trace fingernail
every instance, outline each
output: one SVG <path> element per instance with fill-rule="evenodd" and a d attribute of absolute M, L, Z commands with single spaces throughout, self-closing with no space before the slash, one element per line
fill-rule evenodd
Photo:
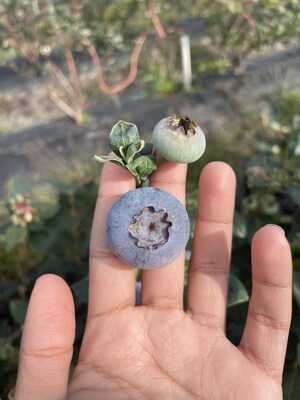
<path fill-rule="evenodd" d="M 270 224 L 272 223 L 268 224 L 265 226 L 270 226 L 275 228 L 285 236 L 285 232 L 283 228 L 281 226 L 274 224 Z"/>

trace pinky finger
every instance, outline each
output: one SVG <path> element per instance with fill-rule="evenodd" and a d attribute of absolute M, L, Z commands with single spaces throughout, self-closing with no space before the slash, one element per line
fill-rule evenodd
<path fill-rule="evenodd" d="M 240 349 L 266 371 L 281 381 L 282 371 L 291 319 L 292 291 L 292 264 L 290 248 L 282 230 L 278 227 L 269 225 L 259 230 L 253 238 L 252 251 L 253 276 L 252 291 L 245 330 L 240 345 Z"/>
<path fill-rule="evenodd" d="M 55 400 L 64 399 L 66 395 L 75 329 L 74 306 L 72 295 L 68 286 L 62 279 L 54 275 L 46 275 L 38 279 L 32 293 L 25 322 L 20 351 L 19 368 L 14 400 Z"/>

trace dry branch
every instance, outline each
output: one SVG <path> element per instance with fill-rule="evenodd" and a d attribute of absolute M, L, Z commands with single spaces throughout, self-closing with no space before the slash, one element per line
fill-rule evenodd
<path fill-rule="evenodd" d="M 165 38 L 166 37 L 166 33 L 164 29 L 156 12 L 155 5 L 155 0 L 149 0 L 149 13 L 153 23 L 157 37 L 161 40 Z"/>
<path fill-rule="evenodd" d="M 135 46 L 131 56 L 130 63 L 130 70 L 128 76 L 120 82 L 113 85 L 108 85 L 105 81 L 103 77 L 103 72 L 100 57 L 94 45 L 89 45 L 88 50 L 93 62 L 95 73 L 95 78 L 97 83 L 100 90 L 110 95 L 112 95 L 120 92 L 132 84 L 136 78 L 138 71 L 138 60 L 146 38 L 147 36 L 147 32 L 141 35 L 138 39 Z"/>

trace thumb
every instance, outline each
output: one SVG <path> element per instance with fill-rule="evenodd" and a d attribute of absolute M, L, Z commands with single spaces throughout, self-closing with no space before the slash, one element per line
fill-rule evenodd
<path fill-rule="evenodd" d="M 20 351 L 18 374 L 14 400 L 57 400 L 66 398 L 70 364 L 73 351 L 73 344 L 75 333 L 75 328 L 74 305 L 72 295 L 70 290 L 66 283 L 59 277 L 54 275 L 44 275 L 37 280 L 31 296 L 25 322 Z"/>

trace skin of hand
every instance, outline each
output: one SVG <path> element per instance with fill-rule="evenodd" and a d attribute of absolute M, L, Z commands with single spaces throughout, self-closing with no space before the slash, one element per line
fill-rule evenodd
<path fill-rule="evenodd" d="M 134 181 L 129 173 L 112 164 L 103 166 L 90 244 L 90 279 L 88 317 L 77 366 L 69 380 L 75 328 L 74 306 L 71 291 L 62 279 L 54 275 L 44 275 L 37 280 L 31 296 L 22 338 L 15 400 L 57 400 L 61 399 L 82 400 L 146 399 L 257 400 L 282 400 L 282 374 L 291 317 L 291 299 L 292 263 L 289 245 L 281 228 L 274 225 L 268 225 L 257 231 L 252 240 L 252 291 L 246 324 L 240 344 L 237 348 L 225 336 L 226 303 L 231 247 L 235 191 L 235 174 L 226 163 L 214 162 L 204 167 L 199 180 L 199 201 L 188 283 L 188 310 L 183 312 L 184 254 L 166 268 L 142 271 L 142 305 L 135 308 L 135 269 L 125 264 L 114 256 L 107 245 L 105 231 L 106 216 L 113 203 L 124 193 L 134 188 Z M 150 185 L 169 191 L 184 204 L 185 198 L 186 166 L 167 162 L 152 175 Z"/>

